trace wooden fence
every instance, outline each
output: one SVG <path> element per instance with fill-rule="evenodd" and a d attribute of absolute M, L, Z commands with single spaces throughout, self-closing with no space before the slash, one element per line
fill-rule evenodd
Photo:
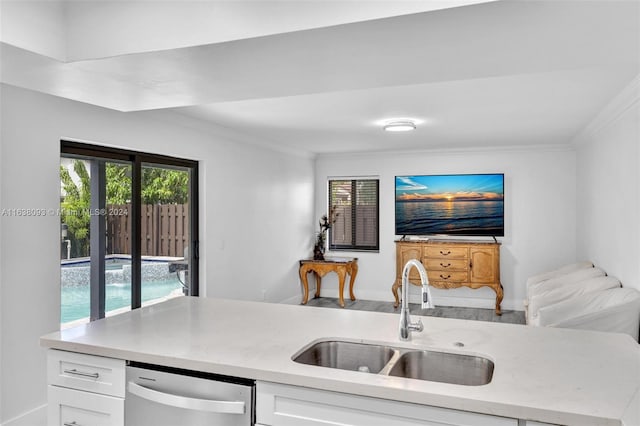
<path fill-rule="evenodd" d="M 141 255 L 183 257 L 185 248 L 188 247 L 189 235 L 189 219 L 188 204 L 170 204 L 166 205 L 142 205 L 141 236 Z M 123 212 L 131 213 L 131 204 L 123 205 L 108 205 L 107 211 L 115 213 L 107 215 L 107 254 L 131 254 L 130 215 Z"/>

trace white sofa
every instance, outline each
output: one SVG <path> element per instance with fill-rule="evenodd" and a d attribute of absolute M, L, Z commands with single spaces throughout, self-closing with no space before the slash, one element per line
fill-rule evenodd
<path fill-rule="evenodd" d="M 566 285 L 574 284 L 588 279 L 607 275 L 602 269 L 594 267 L 591 262 L 578 262 L 556 270 L 547 273 L 538 275 L 527 280 L 526 287 L 526 298 L 524 302 L 525 315 L 527 319 L 530 317 L 529 310 L 530 300 L 536 296 Z"/>
<path fill-rule="evenodd" d="M 606 274 L 602 269 L 594 266 L 590 261 L 573 263 L 551 271 L 529 278 L 526 283 L 526 299 L 524 303 L 527 325 L 572 328 L 625 333 L 631 336 L 638 342 L 640 331 L 640 291 L 630 288 L 622 288 L 619 280 Z"/>
<path fill-rule="evenodd" d="M 576 297 L 584 294 L 595 293 L 614 288 L 621 288 L 621 283 L 617 278 L 605 275 L 588 278 L 581 281 L 564 283 L 564 285 L 556 285 L 552 287 L 538 288 L 528 301 L 527 318 L 526 317 L 527 324 L 536 325 L 540 325 L 538 311 L 547 306 L 553 305 Z"/>

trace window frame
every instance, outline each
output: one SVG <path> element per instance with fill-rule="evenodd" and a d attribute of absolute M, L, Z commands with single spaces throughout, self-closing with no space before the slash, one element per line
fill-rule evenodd
<path fill-rule="evenodd" d="M 333 244 L 333 227 L 329 228 L 328 247 L 329 251 L 346 251 L 369 252 L 379 252 L 380 246 L 380 178 L 375 176 L 365 176 L 361 177 L 330 177 L 327 182 L 327 190 L 328 212 L 333 208 L 332 199 L 332 182 L 337 181 L 351 181 L 351 195 L 352 199 L 351 206 L 351 238 L 352 244 Z M 362 181 L 375 181 L 376 211 L 376 219 L 375 230 L 376 244 L 372 246 L 360 245 L 356 244 L 357 226 L 357 184 Z"/>
<path fill-rule="evenodd" d="M 66 140 L 60 140 L 60 157 L 93 158 L 106 160 L 127 162 L 131 164 L 132 171 L 131 244 L 131 310 L 140 308 L 142 304 L 142 245 L 140 236 L 142 225 L 142 199 L 141 195 L 142 185 L 141 181 L 143 164 L 181 167 L 190 169 L 190 195 L 189 221 L 191 225 L 189 247 L 190 255 L 190 279 L 189 296 L 199 296 L 199 223 L 198 161 L 142 152 Z M 90 322 L 104 317 L 105 293 L 103 288 L 98 290 L 98 295 L 94 296 L 92 291 L 90 307 Z"/>

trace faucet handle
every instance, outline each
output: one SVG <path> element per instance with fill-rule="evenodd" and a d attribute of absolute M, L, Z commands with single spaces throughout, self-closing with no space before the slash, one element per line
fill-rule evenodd
<path fill-rule="evenodd" d="M 420 318 L 417 322 L 410 323 L 408 327 L 410 331 L 422 332 L 424 328 L 423 324 L 421 320 Z"/>

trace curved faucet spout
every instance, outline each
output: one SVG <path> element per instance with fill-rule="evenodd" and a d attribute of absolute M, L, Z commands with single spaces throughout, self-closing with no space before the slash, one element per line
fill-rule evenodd
<path fill-rule="evenodd" d="M 421 320 L 412 323 L 410 317 L 410 312 L 408 299 L 409 273 L 412 267 L 416 268 L 420 276 L 422 288 L 422 305 L 423 309 L 434 307 L 430 293 L 427 273 L 422 263 L 415 259 L 411 259 L 404 265 L 402 276 L 402 293 L 399 332 L 399 336 L 400 340 L 410 340 L 410 331 L 422 332 L 424 327 Z"/>
<path fill-rule="evenodd" d="M 428 285 L 428 279 L 426 271 L 422 263 L 415 259 L 411 259 L 407 261 L 403 269 L 402 278 L 402 283 L 403 285 L 408 282 L 408 278 L 411 267 L 416 267 L 420 276 L 422 286 Z"/>

